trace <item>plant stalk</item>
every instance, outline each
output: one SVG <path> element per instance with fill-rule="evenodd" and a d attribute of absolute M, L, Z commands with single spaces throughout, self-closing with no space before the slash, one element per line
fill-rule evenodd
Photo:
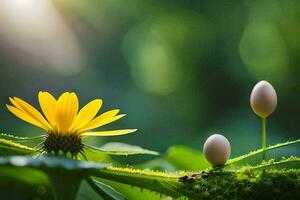
<path fill-rule="evenodd" d="M 262 146 L 263 152 L 262 157 L 263 155 L 263 160 L 266 160 L 266 152 L 265 150 L 267 146 L 266 143 L 266 118 L 263 117 L 262 120 Z"/>
<path fill-rule="evenodd" d="M 53 185 L 54 199 L 57 200 L 75 200 L 79 187 L 80 184 L 82 179 L 79 175 L 65 171 L 62 171 L 58 170 L 57 172 L 53 172 L 49 174 Z"/>

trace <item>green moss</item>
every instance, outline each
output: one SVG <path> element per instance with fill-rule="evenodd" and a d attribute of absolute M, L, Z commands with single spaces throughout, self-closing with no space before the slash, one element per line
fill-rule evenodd
<path fill-rule="evenodd" d="M 260 172 L 245 169 L 245 170 L 237 172 L 221 171 L 213 171 L 206 173 L 197 174 L 181 177 L 179 182 L 181 193 L 192 199 L 196 199 L 215 200 L 219 199 L 226 200 L 232 200 L 236 199 L 243 200 L 248 200 L 265 199 L 270 200 L 274 199 L 279 200 L 291 200 L 300 199 L 300 169 L 280 170 L 267 170 Z"/>

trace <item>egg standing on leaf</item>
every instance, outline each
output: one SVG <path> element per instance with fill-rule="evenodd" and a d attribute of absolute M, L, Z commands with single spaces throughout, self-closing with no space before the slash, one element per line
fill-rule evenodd
<path fill-rule="evenodd" d="M 203 152 L 207 160 L 214 166 L 220 166 L 226 163 L 226 162 L 229 158 L 231 153 L 231 146 L 227 138 L 222 135 L 218 134 L 214 134 L 209 137 L 204 144 L 203 148 Z"/>
<path fill-rule="evenodd" d="M 275 90 L 272 85 L 268 82 L 263 80 L 263 81 L 258 82 L 254 87 L 251 93 L 250 100 L 251 107 L 254 112 L 259 116 L 263 118 L 265 118 L 269 116 L 275 109 L 277 105 L 277 95 Z"/>

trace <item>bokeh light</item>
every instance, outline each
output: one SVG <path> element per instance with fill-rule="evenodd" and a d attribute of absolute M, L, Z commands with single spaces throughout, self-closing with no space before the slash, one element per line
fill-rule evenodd
<path fill-rule="evenodd" d="M 266 79 L 270 79 L 274 81 L 284 81 L 286 77 L 288 72 L 287 57 L 287 50 L 286 45 L 278 29 L 275 25 L 271 24 L 263 23 L 255 23 L 251 22 L 245 29 L 241 39 L 240 46 L 240 54 L 243 61 L 245 65 L 249 71 L 256 80 Z"/>
<path fill-rule="evenodd" d="M 147 26 L 141 25 L 134 29 L 129 32 L 125 39 L 124 44 L 124 50 L 126 54 L 126 57 L 131 67 L 131 72 L 137 86 L 151 93 L 161 95 L 168 94 L 174 91 L 179 85 L 181 81 L 182 69 L 180 62 L 176 57 L 172 51 L 167 45 L 161 37 L 152 30 L 148 30 Z"/>
<path fill-rule="evenodd" d="M 193 75 L 189 69 L 196 67 L 201 67 L 200 62 L 207 54 L 207 46 L 212 45 L 213 35 L 207 22 L 199 15 L 192 13 L 188 13 L 182 10 L 181 12 L 161 15 L 147 22 L 132 28 L 125 36 L 123 44 L 123 52 L 131 68 L 131 73 L 138 87 L 153 94 L 160 95 L 169 95 L 181 86 L 186 84 L 187 80 L 192 79 Z"/>
<path fill-rule="evenodd" d="M 85 66 L 84 52 L 83 53 L 78 40 L 55 7 L 51 1 L 45 0 L 41 1 L 27 0 L 4 0 L 0 2 L 0 27 L 1 25 L 0 33 L 6 44 L 17 51 L 21 51 L 23 56 L 20 58 L 26 57 L 27 66 L 39 68 L 44 71 L 47 71 L 62 76 L 68 76 L 78 74 Z"/>

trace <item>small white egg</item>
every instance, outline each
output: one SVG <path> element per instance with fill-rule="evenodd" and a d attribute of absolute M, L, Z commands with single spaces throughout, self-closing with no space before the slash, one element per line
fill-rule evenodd
<path fill-rule="evenodd" d="M 219 166 L 225 164 L 225 162 L 229 159 L 231 152 L 231 146 L 227 138 L 222 135 L 218 134 L 214 134 L 209 137 L 204 144 L 203 148 L 203 152 L 207 160 L 214 166 Z"/>
<path fill-rule="evenodd" d="M 259 116 L 265 118 L 269 116 L 275 109 L 277 105 L 277 95 L 275 90 L 273 87 L 269 82 L 265 81 L 259 81 L 254 87 L 251 93 L 250 100 L 250 104 L 251 106 L 253 111 Z"/>

